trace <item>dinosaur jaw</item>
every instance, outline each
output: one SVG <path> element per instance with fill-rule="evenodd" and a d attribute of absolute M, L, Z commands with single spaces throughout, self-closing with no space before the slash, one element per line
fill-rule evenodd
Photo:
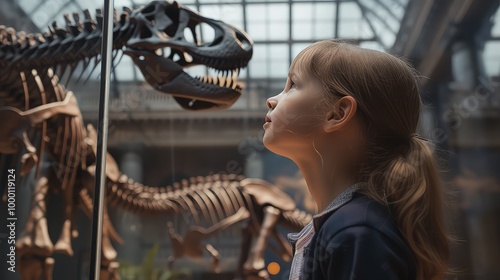
<path fill-rule="evenodd" d="M 219 91 L 223 91 L 229 89 L 241 93 L 243 85 L 237 81 L 241 69 L 246 67 L 251 56 L 244 56 L 239 58 L 225 57 L 208 57 L 196 54 L 196 52 L 190 49 L 184 52 L 168 47 L 164 48 L 156 49 L 155 53 L 159 56 L 162 56 L 171 60 L 183 68 L 184 72 L 192 78 L 196 79 L 200 86 L 209 87 L 215 86 L 214 89 Z M 193 77 L 189 70 L 201 66 L 205 75 L 201 76 L 196 75 Z"/>
<path fill-rule="evenodd" d="M 199 77 L 193 77 L 184 70 L 192 66 L 172 60 L 176 58 L 160 56 L 155 51 L 143 50 L 139 50 L 128 48 L 123 52 L 131 57 L 136 65 L 141 71 L 146 81 L 154 88 L 159 91 L 172 95 L 175 99 L 184 109 L 193 110 L 222 109 L 230 107 L 241 95 L 242 86 L 238 81 L 239 68 L 231 70 L 212 69 L 218 74 Z"/>

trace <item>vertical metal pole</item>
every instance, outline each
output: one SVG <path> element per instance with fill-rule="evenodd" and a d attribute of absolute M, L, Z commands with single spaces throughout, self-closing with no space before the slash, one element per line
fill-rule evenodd
<path fill-rule="evenodd" d="M 102 242 L 102 234 L 104 205 L 104 193 L 106 173 L 105 174 L 107 147 L 108 125 L 109 97 L 110 85 L 110 75 L 112 55 L 113 36 L 112 27 L 113 29 L 114 8 L 113 0 L 104 0 L 102 40 L 101 57 L 101 77 L 100 90 L 99 117 L 97 141 L 96 169 L 95 174 L 95 185 L 93 209 L 92 232 L 91 249 L 90 272 L 89 279 L 93 280 L 100 279 L 101 254 Z"/>

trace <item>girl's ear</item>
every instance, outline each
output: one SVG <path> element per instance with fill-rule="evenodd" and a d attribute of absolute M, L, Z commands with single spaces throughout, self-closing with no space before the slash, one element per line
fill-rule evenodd
<path fill-rule="evenodd" d="M 355 99 L 351 96 L 344 96 L 337 101 L 336 101 L 332 109 L 327 111 L 325 120 L 324 127 L 325 132 L 331 132 L 340 130 L 346 126 L 354 117 L 356 113 L 357 109 L 357 103 Z"/>

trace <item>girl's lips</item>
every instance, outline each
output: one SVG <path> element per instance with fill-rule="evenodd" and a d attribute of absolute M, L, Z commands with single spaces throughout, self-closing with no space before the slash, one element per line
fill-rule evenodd
<path fill-rule="evenodd" d="M 270 117 L 267 115 L 266 114 L 265 121 L 265 122 L 263 126 L 264 129 L 268 126 L 271 121 Z"/>

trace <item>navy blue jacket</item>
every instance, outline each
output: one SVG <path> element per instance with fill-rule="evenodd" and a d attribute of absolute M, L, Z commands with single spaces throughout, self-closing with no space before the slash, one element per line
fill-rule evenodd
<path fill-rule="evenodd" d="M 304 251 L 304 261 L 302 275 L 302 280 L 318 280 L 322 279 L 333 280 L 416 280 L 416 268 L 414 259 L 410 250 L 396 226 L 392 216 L 386 207 L 366 196 L 356 193 L 352 200 L 335 211 L 325 216 L 314 220 L 315 234 L 309 245 Z"/>

